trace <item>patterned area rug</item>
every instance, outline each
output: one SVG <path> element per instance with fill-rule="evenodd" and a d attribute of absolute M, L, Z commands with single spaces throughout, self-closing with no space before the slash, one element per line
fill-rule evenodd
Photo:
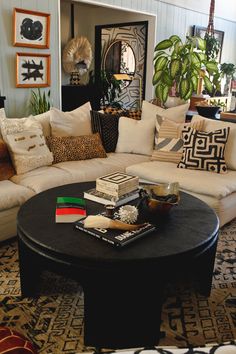
<path fill-rule="evenodd" d="M 63 353 L 72 354 L 83 351 L 91 351 L 92 348 L 86 348 L 83 344 L 83 291 L 79 284 L 51 273 L 44 273 L 42 283 L 42 291 L 44 295 L 34 299 L 20 297 L 20 287 L 17 242 L 13 241 L 0 246 L 0 324 L 16 329 L 30 339 L 37 347 L 40 353 L 48 353 L 59 354 Z M 217 251 L 212 291 L 209 298 L 200 295 L 188 285 L 167 288 L 167 299 L 163 307 L 162 320 L 162 330 L 165 334 L 158 345 L 185 347 L 189 345 L 200 346 L 210 343 L 221 343 L 236 338 L 236 219 L 221 230 Z"/>

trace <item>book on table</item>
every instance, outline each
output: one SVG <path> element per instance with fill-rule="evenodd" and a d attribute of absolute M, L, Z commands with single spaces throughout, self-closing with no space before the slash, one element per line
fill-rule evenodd
<path fill-rule="evenodd" d="M 75 221 L 80 219 L 86 217 L 87 213 L 86 212 L 86 204 L 85 200 L 81 198 L 71 197 L 57 197 L 56 204 L 56 210 L 55 215 L 56 223 L 60 223 L 75 222 Z"/>
<path fill-rule="evenodd" d="M 84 192 L 84 198 L 101 204 L 106 205 L 112 205 L 116 207 L 120 206 L 138 198 L 139 196 L 139 190 L 137 189 L 131 192 L 125 194 L 118 198 L 115 197 L 106 193 L 101 192 L 96 190 L 96 188 L 92 188 Z"/>
<path fill-rule="evenodd" d="M 113 229 L 87 228 L 85 228 L 83 223 L 83 219 L 82 219 L 75 222 L 75 228 L 76 228 L 90 235 L 108 243 L 118 248 L 123 247 L 128 244 L 154 231 L 155 231 L 156 227 L 152 224 L 150 223 L 146 223 L 142 225 L 139 229 L 131 231 L 128 231 Z"/>
<path fill-rule="evenodd" d="M 129 175 L 125 173 L 121 172 L 115 172 L 104 176 L 102 176 L 96 179 L 96 190 L 113 196 L 119 198 L 123 195 L 131 192 L 138 189 L 139 185 L 139 177 L 137 176 Z"/>

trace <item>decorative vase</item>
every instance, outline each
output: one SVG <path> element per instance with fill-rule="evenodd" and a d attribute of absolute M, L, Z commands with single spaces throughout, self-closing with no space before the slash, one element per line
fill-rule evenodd
<path fill-rule="evenodd" d="M 196 108 L 198 112 L 198 114 L 204 117 L 211 118 L 216 118 L 216 114 L 219 112 L 220 108 L 221 107 L 215 106 L 196 106 Z"/>
<path fill-rule="evenodd" d="M 79 72 L 71 72 L 70 83 L 72 85 L 79 85 L 80 77 L 80 76 Z"/>
<path fill-rule="evenodd" d="M 187 103 L 187 101 L 183 99 L 179 98 L 181 97 L 172 96 L 168 96 L 167 101 L 165 103 L 165 108 L 169 108 L 179 106 L 177 105 L 181 105 Z"/>

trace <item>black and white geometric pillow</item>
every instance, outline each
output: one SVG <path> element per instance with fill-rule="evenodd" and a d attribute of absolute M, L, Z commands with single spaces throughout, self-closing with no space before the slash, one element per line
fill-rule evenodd
<path fill-rule="evenodd" d="M 221 129 L 211 132 L 206 132 L 198 131 L 190 127 L 185 127 L 182 132 L 182 137 L 184 142 L 183 149 L 183 153 L 182 158 L 177 167 L 181 168 L 196 169 L 209 171 L 219 173 L 227 173 L 227 168 L 224 157 L 225 147 L 228 137 L 230 128 L 229 127 Z"/>
<path fill-rule="evenodd" d="M 115 151 L 118 139 L 118 127 L 119 119 L 122 114 L 123 113 L 115 114 L 105 114 L 95 111 L 90 111 L 91 118 L 92 132 L 95 133 L 99 133 L 101 137 L 102 142 L 106 152 L 113 152 Z"/>

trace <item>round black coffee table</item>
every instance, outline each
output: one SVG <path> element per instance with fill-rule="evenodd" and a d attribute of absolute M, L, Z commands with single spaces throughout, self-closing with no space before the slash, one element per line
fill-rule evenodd
<path fill-rule="evenodd" d="M 101 347 L 115 348 L 152 346 L 158 344 L 160 333 L 161 310 L 163 301 L 163 291 L 167 282 L 178 276 L 185 277 L 189 276 L 198 282 L 200 291 L 207 295 L 210 293 L 219 226 L 218 219 L 214 211 L 199 199 L 182 192 L 179 205 L 171 210 L 168 218 L 158 225 L 156 231 L 147 235 L 120 249 L 115 248 L 111 245 L 74 228 L 72 224 L 55 223 L 55 213 L 56 197 L 61 196 L 83 197 L 83 192 L 95 186 L 94 182 L 65 185 L 47 190 L 28 200 L 20 209 L 17 222 L 22 296 L 34 296 L 39 290 L 41 272 L 45 270 L 51 270 L 76 279 L 82 284 L 84 292 L 84 341 L 86 345 Z M 87 201 L 87 214 L 96 214 L 104 209 L 103 205 Z"/>

